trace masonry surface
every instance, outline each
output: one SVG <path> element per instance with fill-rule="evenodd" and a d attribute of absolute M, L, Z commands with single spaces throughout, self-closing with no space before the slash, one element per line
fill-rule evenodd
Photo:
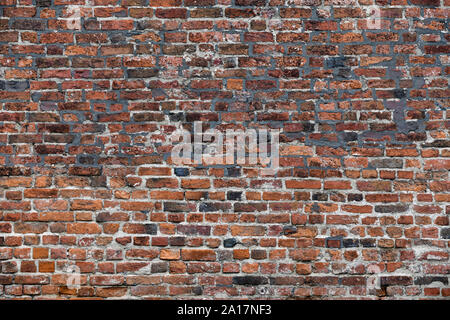
<path fill-rule="evenodd" d="M 0 0 L 0 299 L 82 298 L 249 299 L 450 299 L 449 275 L 450 151 L 449 126 L 449 0 Z M 182 127 L 192 131 L 194 121 L 203 121 L 203 126 L 222 130 L 258 128 L 280 129 L 280 167 L 273 176 L 261 176 L 261 165 L 174 165 L 169 134 Z M 377 7 L 380 14 L 374 22 L 365 11 Z"/>

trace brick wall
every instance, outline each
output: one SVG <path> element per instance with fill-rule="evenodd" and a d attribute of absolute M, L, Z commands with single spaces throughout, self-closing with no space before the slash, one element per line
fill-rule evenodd
<path fill-rule="evenodd" d="M 450 154 L 448 98 L 449 55 L 448 28 L 450 0 L 7 0 L 0 2 L 0 298 L 72 298 L 76 297 L 129 298 L 324 298 L 449 298 L 449 275 L 449 184 Z M 280 130 L 279 168 L 274 176 L 261 175 L 262 165 L 176 165 L 171 156 L 170 134 L 180 127 L 192 130 L 194 121 L 202 121 L 203 128 L 232 129 L 267 128 Z"/>

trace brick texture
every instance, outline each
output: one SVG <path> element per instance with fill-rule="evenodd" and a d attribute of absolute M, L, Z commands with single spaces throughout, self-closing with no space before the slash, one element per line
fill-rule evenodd
<path fill-rule="evenodd" d="M 176 298 L 260 298 L 449 299 L 450 180 L 449 97 L 450 50 L 448 28 L 450 0 L 0 0 L 0 298 Z M 280 167 L 274 176 L 261 176 L 259 165 L 175 165 L 170 156 L 173 146 L 167 137 L 181 126 L 191 129 L 195 120 L 219 129 L 280 128 Z M 79 284 L 71 287 L 67 267 L 76 267 Z M 365 11 L 379 7 L 378 28 Z"/>

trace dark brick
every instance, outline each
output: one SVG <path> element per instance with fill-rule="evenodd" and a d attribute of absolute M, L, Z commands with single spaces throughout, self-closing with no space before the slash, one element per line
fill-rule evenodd
<path fill-rule="evenodd" d="M 347 286 L 363 286 L 367 284 L 367 280 L 365 277 L 359 276 L 353 276 L 351 277 L 345 277 L 341 279 L 341 281 L 342 285 Z"/>
<path fill-rule="evenodd" d="M 95 157 L 91 156 L 90 156 L 83 155 L 79 156 L 78 162 L 81 164 L 88 165 L 93 165 L 97 162 L 96 161 Z"/>
<path fill-rule="evenodd" d="M 266 250 L 258 250 L 256 249 L 251 251 L 251 258 L 257 260 L 262 260 L 267 258 L 267 254 Z"/>
<path fill-rule="evenodd" d="M 348 201 L 362 201 L 363 199 L 363 195 L 361 194 L 348 194 Z"/>
<path fill-rule="evenodd" d="M 333 69 L 347 66 L 348 58 L 344 57 L 333 57 L 326 60 L 327 69 L 328 68 Z"/>
<path fill-rule="evenodd" d="M 211 231 L 211 227 L 209 226 L 189 225 L 178 225 L 177 227 L 177 231 L 182 234 L 189 235 L 202 235 L 206 236 L 210 235 Z"/>
<path fill-rule="evenodd" d="M 309 276 L 305 278 L 305 284 L 308 285 L 314 286 L 318 285 L 325 286 L 337 285 L 339 281 L 338 277 L 328 276 Z"/>
<path fill-rule="evenodd" d="M 199 209 L 200 212 L 210 212 L 229 211 L 230 207 L 232 206 L 228 203 L 221 203 L 217 202 L 213 203 L 209 202 L 208 203 L 204 202 L 200 204 Z"/>
<path fill-rule="evenodd" d="M 290 225 L 288 226 L 284 226 L 283 229 L 283 235 L 288 235 L 293 234 L 297 232 L 297 228 L 294 226 Z"/>
<path fill-rule="evenodd" d="M 235 246 L 238 242 L 235 238 L 228 238 L 230 239 L 225 239 L 223 242 L 223 246 L 226 248 L 231 248 Z"/>
<path fill-rule="evenodd" d="M 169 270 L 167 262 L 155 262 L 151 264 L 151 273 L 165 273 Z"/>
<path fill-rule="evenodd" d="M 185 115 L 186 114 L 182 113 L 178 112 L 179 113 L 170 113 L 169 116 L 170 121 L 174 121 L 176 122 L 178 121 L 182 121 L 184 119 Z M 182 169 L 181 167 L 180 169 Z"/>
<path fill-rule="evenodd" d="M 344 132 L 343 134 L 342 132 L 343 139 L 345 142 L 354 141 L 358 140 L 358 134 L 355 132 Z"/>
<path fill-rule="evenodd" d="M 146 234 L 155 235 L 157 234 L 157 230 L 158 228 L 157 224 L 144 224 L 145 232 Z"/>
<path fill-rule="evenodd" d="M 370 166 L 377 168 L 402 168 L 403 166 L 403 160 L 401 159 L 377 159 L 370 161 Z"/>
<path fill-rule="evenodd" d="M 406 95 L 406 94 L 405 90 L 401 89 L 397 89 L 393 90 L 394 97 L 398 99 L 401 99 L 405 97 Z"/>
<path fill-rule="evenodd" d="M 29 81 L 6 81 L 5 84 L 5 90 L 10 91 L 24 91 L 29 89 L 30 88 Z"/>
<path fill-rule="evenodd" d="M 409 206 L 407 205 L 377 205 L 379 206 L 375 206 L 375 212 L 386 213 L 395 213 L 406 212 L 409 208 Z"/>
<path fill-rule="evenodd" d="M 169 238 L 169 244 L 172 246 L 184 246 L 185 244 L 186 239 L 187 238 L 178 236 L 179 237 L 173 237 Z"/>
<path fill-rule="evenodd" d="M 156 69 L 128 69 L 127 72 L 127 74 L 129 78 L 150 78 L 158 76 L 159 71 Z"/>
<path fill-rule="evenodd" d="M 51 2 L 53 1 L 49 0 L 36 0 L 36 6 L 39 7 L 49 7 L 51 6 Z"/>
<path fill-rule="evenodd" d="M 348 248 L 360 247 L 359 246 L 360 244 L 360 240 L 358 239 L 343 239 L 343 247 Z"/>
<path fill-rule="evenodd" d="M 360 242 L 363 247 L 376 247 L 376 240 L 374 239 L 360 239 Z"/>
<path fill-rule="evenodd" d="M 36 66 L 39 68 L 53 68 L 68 67 L 69 65 L 69 59 L 67 58 L 38 58 L 34 61 L 36 61 Z"/>
<path fill-rule="evenodd" d="M 34 30 L 36 31 L 41 30 L 45 30 L 46 28 L 46 20 L 30 19 L 14 19 L 13 23 L 12 24 L 12 28 L 16 30 Z"/>
<path fill-rule="evenodd" d="M 421 276 L 423 277 L 419 277 L 415 278 L 414 283 L 415 285 L 419 285 L 421 286 L 425 285 L 429 285 L 433 283 L 434 282 L 440 282 L 444 285 L 448 285 L 449 283 L 449 281 L 447 277 L 441 276 Z"/>
<path fill-rule="evenodd" d="M 188 204 L 184 202 L 164 202 L 164 211 L 175 212 L 185 212 L 190 210 Z"/>
<path fill-rule="evenodd" d="M 266 4 L 266 0 L 235 0 L 235 5 L 238 6 L 263 6 Z"/>
<path fill-rule="evenodd" d="M 450 146 L 450 140 L 436 140 L 430 143 L 426 143 L 422 144 L 422 147 L 427 148 L 449 148 Z"/>
<path fill-rule="evenodd" d="M 450 228 L 445 228 L 441 229 L 441 237 L 444 239 L 450 239 Z"/>
<path fill-rule="evenodd" d="M 380 277 L 380 282 L 381 286 L 388 286 L 403 285 L 403 286 L 407 285 L 411 285 L 413 284 L 412 277 L 408 276 L 384 276 Z"/>
<path fill-rule="evenodd" d="M 239 200 L 237 201 L 241 200 L 242 194 L 242 192 L 236 192 L 230 191 L 228 192 L 227 193 L 227 200 Z"/>
<path fill-rule="evenodd" d="M 410 3 L 415 5 L 422 6 L 440 6 L 440 0 L 410 0 Z"/>
<path fill-rule="evenodd" d="M 238 285 L 261 285 L 268 284 L 268 278 L 260 276 L 234 276 L 232 280 L 233 284 Z"/>
<path fill-rule="evenodd" d="M 198 296 L 202 295 L 203 293 L 203 288 L 201 286 L 197 286 L 192 289 L 193 294 L 197 295 Z"/>
<path fill-rule="evenodd" d="M 228 177 L 240 177 L 241 175 L 241 168 L 225 168 L 225 176 Z"/>
<path fill-rule="evenodd" d="M 335 70 L 334 74 L 334 78 L 337 79 L 347 79 L 352 77 L 352 73 L 350 68 L 339 68 Z"/>

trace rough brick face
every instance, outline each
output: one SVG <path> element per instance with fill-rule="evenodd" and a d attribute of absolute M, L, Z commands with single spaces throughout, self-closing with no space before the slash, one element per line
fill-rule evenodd
<path fill-rule="evenodd" d="M 449 298 L 450 184 L 449 88 L 450 56 L 448 25 L 449 0 L 295 0 L 117 0 L 111 1 L 79 0 L 75 2 L 55 0 L 0 0 L 0 298 L 180 298 L 387 299 Z M 203 129 L 279 129 L 279 168 L 271 175 L 262 175 L 262 163 L 214 165 L 206 163 L 177 164 L 171 156 L 174 145 L 169 136 L 182 126 L 192 132 L 196 121 L 203 121 Z M 372 18 L 366 10 L 378 7 L 378 16 Z"/>

